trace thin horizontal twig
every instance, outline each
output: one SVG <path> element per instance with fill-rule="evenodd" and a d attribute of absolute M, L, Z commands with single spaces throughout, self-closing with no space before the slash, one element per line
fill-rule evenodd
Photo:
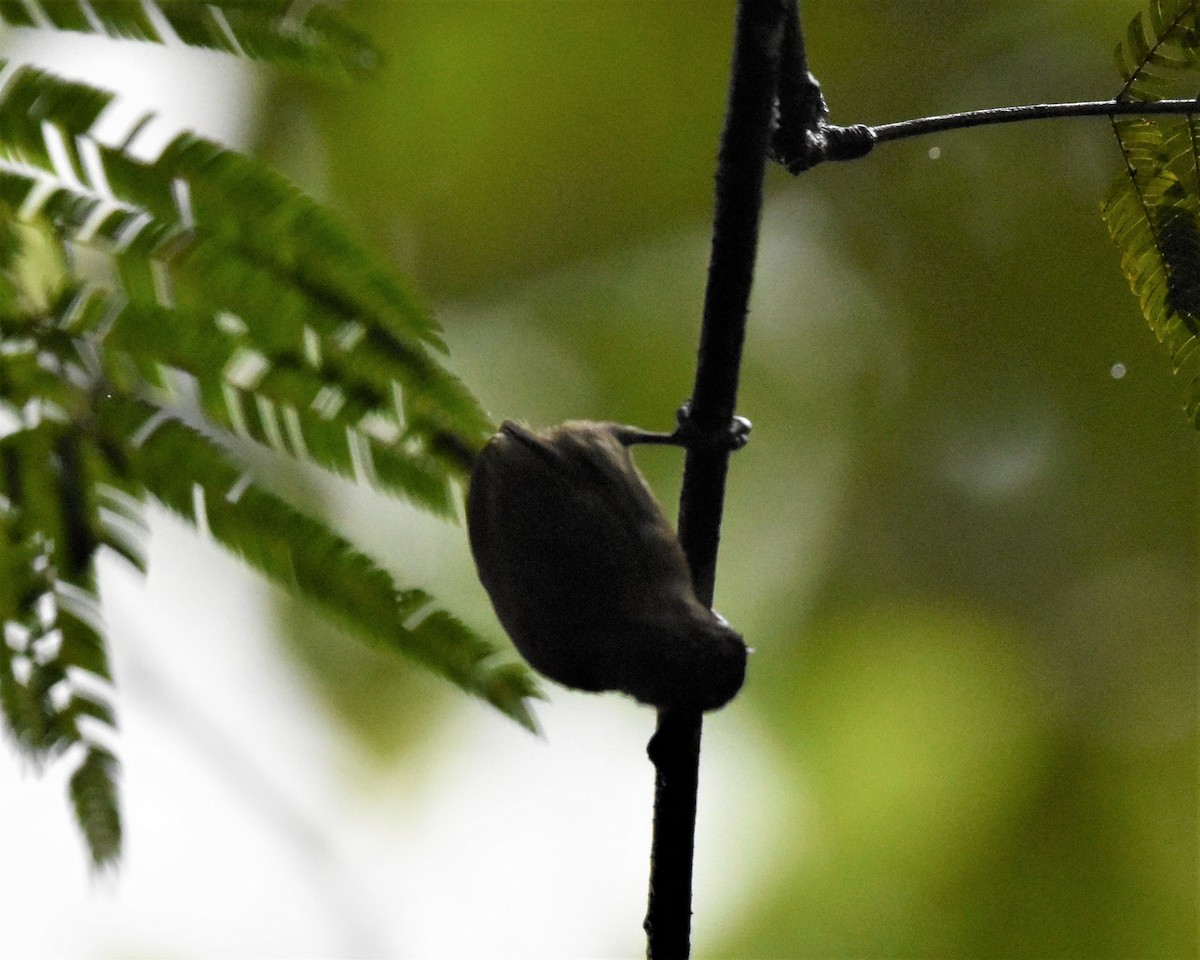
<path fill-rule="evenodd" d="M 1045 119 L 1097 116 L 1104 117 L 1200 113 L 1200 100 L 1181 100 L 1139 101 L 1118 101 L 1114 100 L 1037 104 L 982 109 L 867 126 L 877 144 L 935 133 L 981 126 Z"/>

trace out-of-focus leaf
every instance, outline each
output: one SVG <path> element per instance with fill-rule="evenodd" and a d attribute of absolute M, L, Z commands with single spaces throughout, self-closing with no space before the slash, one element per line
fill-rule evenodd
<path fill-rule="evenodd" d="M 87 751 L 84 759 L 69 780 L 69 789 L 77 820 L 85 836 L 96 867 L 103 868 L 115 865 L 120 853 L 122 832 L 117 790 L 118 764 L 116 758 L 102 747 L 92 746 Z"/>
<path fill-rule="evenodd" d="M 355 29 L 325 0 L 300 5 L 292 0 L 55 0 L 4 0 L 0 5 L 0 20 L 17 27 L 48 26 L 59 30 L 103 35 L 118 39 L 162 43 L 177 39 L 185 44 L 312 71 L 326 76 L 360 74 L 376 66 L 379 54 L 364 35 Z"/>
<path fill-rule="evenodd" d="M 142 485 L 161 503 L 205 532 L 284 588 L 317 605 L 361 635 L 416 660 L 475 696 L 483 699 L 531 730 L 535 726 L 524 700 L 537 695 L 537 687 L 525 665 L 504 661 L 497 650 L 435 604 L 432 596 L 419 589 L 398 589 L 389 575 L 332 530 L 259 487 L 248 474 L 239 471 L 211 441 L 159 409 L 112 395 L 96 411 L 108 441 L 129 447 L 127 466 L 130 477 Z"/>

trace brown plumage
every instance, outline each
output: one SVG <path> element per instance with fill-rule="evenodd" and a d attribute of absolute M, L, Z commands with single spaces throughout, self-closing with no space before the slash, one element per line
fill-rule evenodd
<path fill-rule="evenodd" d="M 587 691 L 620 690 L 651 706 L 712 710 L 724 705 L 739 691 L 744 679 L 747 650 L 740 636 L 695 598 L 687 562 L 673 531 L 629 454 L 627 444 L 637 440 L 638 431 L 614 424 L 577 421 L 536 433 L 508 420 L 477 456 L 466 503 L 470 543 L 480 577 L 501 623 L 522 655 L 538 672 L 566 686 Z"/>

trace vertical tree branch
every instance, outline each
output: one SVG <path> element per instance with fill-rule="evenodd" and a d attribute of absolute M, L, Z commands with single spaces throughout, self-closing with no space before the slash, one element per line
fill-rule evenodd
<path fill-rule="evenodd" d="M 796 0 L 739 0 L 726 116 L 718 158 L 713 236 L 695 382 L 688 417 L 698 432 L 715 435 L 730 429 L 735 410 L 746 319 L 756 254 L 766 159 L 771 135 L 785 18 Z M 645 926 L 650 960 L 686 958 L 690 951 L 691 890 L 701 714 L 662 710 L 648 752 L 657 770 L 649 903 Z M 679 538 L 689 562 L 698 598 L 711 606 L 729 452 L 714 445 L 698 445 L 688 450 L 680 499 Z"/>

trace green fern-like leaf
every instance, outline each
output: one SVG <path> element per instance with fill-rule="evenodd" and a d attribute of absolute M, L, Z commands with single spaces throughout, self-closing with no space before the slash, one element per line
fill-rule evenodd
<path fill-rule="evenodd" d="M 1120 250 L 1122 267 L 1150 328 L 1169 351 L 1177 371 L 1195 352 L 1200 325 L 1200 124 L 1195 116 L 1162 116 L 1116 119 L 1113 128 L 1122 157 L 1122 169 L 1103 199 L 1102 213 L 1110 234 Z M 1116 51 L 1117 68 L 1124 83 L 1116 99 L 1154 101 L 1183 90 L 1190 97 L 1200 88 L 1200 0 L 1151 0 L 1146 11 L 1135 15 Z M 1200 429 L 1200 378 L 1192 378 L 1187 405 L 1189 418 Z"/>
<path fill-rule="evenodd" d="M 1122 267 L 1146 319 L 1158 339 L 1168 348 L 1177 371 L 1195 351 L 1200 327 L 1200 119 L 1190 117 L 1119 120 L 1114 125 L 1125 162 L 1125 169 L 1115 180 L 1103 202 L 1102 213 L 1110 234 L 1121 250 Z M 1188 413 L 1195 419 L 1200 384 L 1193 381 Z"/>
<path fill-rule="evenodd" d="M 175 139 L 155 162 L 143 162 L 119 150 L 97 145 L 98 168 L 84 168 L 86 186 L 44 190 L 45 174 L 57 174 L 46 142 L 46 126 L 79 149 L 108 100 L 86 87 L 24 69 L 9 83 L 14 105 L 0 99 L 0 132 L 11 158 L 29 166 L 27 170 L 0 171 L 0 197 L 15 209 L 46 216 L 66 239 L 109 255 L 121 286 L 118 305 L 103 295 L 75 311 L 74 326 L 101 321 L 113 329 L 108 374 L 120 378 L 124 369 L 161 385 L 160 367 L 176 368 L 198 379 L 206 412 L 225 427 L 342 473 L 365 472 L 365 479 L 445 516 L 450 510 L 449 477 L 463 474 L 460 451 L 477 449 L 490 430 L 489 422 L 465 388 L 435 360 L 432 351 L 443 350 L 436 326 L 392 276 L 361 251 L 325 212 L 278 177 L 246 158 L 188 134 Z"/>
<path fill-rule="evenodd" d="M 1129 24 L 1125 37 L 1115 48 L 1116 66 L 1124 82 L 1117 99 L 1151 101 L 1167 97 L 1181 73 L 1195 70 L 1200 53 L 1200 24 L 1196 21 L 1200 0 L 1151 0 L 1147 13 L 1138 12 Z"/>
<path fill-rule="evenodd" d="M 93 492 L 96 488 L 95 459 L 68 416 L 79 404 L 78 389 L 66 378 L 57 376 L 52 351 L 39 348 L 37 335 L 48 324 L 45 317 L 18 318 L 10 312 L 0 322 L 0 332 L 21 328 L 27 335 L 0 340 L 0 566 L 0 620 L 4 641 L 0 646 L 0 712 L 16 748 L 38 764 L 78 747 L 90 758 L 96 749 L 93 737 L 116 724 L 104 692 L 111 678 L 101 630 L 94 576 L 94 555 L 108 538 Z M 107 806 L 89 800 L 90 820 L 79 819 L 97 866 L 113 861 L 118 852 L 120 831 L 116 808 L 115 763 L 85 762 L 71 784 L 79 808 L 83 794 L 109 797 Z"/>
<path fill-rule="evenodd" d="M 422 662 L 473 695 L 479 696 L 532 730 L 534 724 L 523 701 L 537 691 L 524 671 L 499 659 L 497 650 L 433 604 L 433 598 L 421 590 L 399 590 L 390 576 L 333 531 L 261 488 L 208 439 L 159 408 L 113 394 L 97 407 L 97 422 L 110 443 L 126 445 L 128 477 L 145 487 L 159 502 L 205 532 L 286 589 L 317 604 L 359 633 Z"/>
<path fill-rule="evenodd" d="M 235 434 L 262 443 L 299 459 L 308 459 L 346 477 L 362 476 L 374 486 L 406 498 L 437 514 L 451 516 L 454 505 L 446 469 L 421 449 L 408 450 L 400 440 L 402 432 L 394 421 L 377 415 L 377 407 L 389 404 L 390 398 L 354 385 L 352 371 L 341 377 L 329 370 L 315 370 L 305 357 L 280 351 L 268 361 L 246 334 L 246 326 L 233 316 L 189 315 L 184 309 L 129 303 L 116 314 L 105 337 L 105 347 L 121 362 L 135 363 L 139 377 L 168 389 L 173 385 L 170 370 L 192 371 L 202 409 L 212 422 Z"/>
<path fill-rule="evenodd" d="M 105 548 L 145 569 L 143 504 L 151 497 L 184 517 L 279 584 L 324 609 L 362 636 L 404 654 L 532 729 L 527 701 L 539 693 L 528 669 L 504 658 L 420 589 L 398 589 L 390 576 L 346 541 L 254 482 L 227 452 L 240 437 L 368 483 L 442 516 L 454 514 L 454 490 L 491 427 L 475 399 L 438 359 L 444 348 L 436 325 L 403 286 L 317 205 L 254 160 L 185 133 L 150 161 L 97 138 L 93 127 L 113 98 L 108 93 L 27 67 L 10 72 L 0 88 L 0 626 L 0 720 L 17 747 L 36 763 L 82 755 L 71 781 L 72 802 L 97 867 L 116 861 L 120 842 L 116 760 L 104 744 L 116 721 L 106 699 L 110 676 L 94 581 L 96 553 Z M 259 14 L 284 7 L 274 0 L 187 4 L 93 0 L 56 9 L 55 25 L 151 39 L 162 18 L 196 44 L 221 10 L 221 35 L 247 53 Z M 36 7 L 0 0 L 0 17 L 15 23 Z M 304 25 L 327 22 L 317 12 Z"/>
<path fill-rule="evenodd" d="M 85 757 L 70 778 L 69 790 L 77 821 L 82 829 L 96 867 L 103 868 L 115 865 L 120 853 L 122 830 L 117 789 L 118 763 L 112 753 L 102 747 L 92 746 L 86 750 Z"/>
<path fill-rule="evenodd" d="M 85 0 L 0 0 L 0 20 L 15 27 L 41 27 L 156 43 L 176 42 L 330 75 L 363 73 L 374 68 L 380 58 L 373 47 L 323 0 L 303 5 L 291 0 Z"/>

